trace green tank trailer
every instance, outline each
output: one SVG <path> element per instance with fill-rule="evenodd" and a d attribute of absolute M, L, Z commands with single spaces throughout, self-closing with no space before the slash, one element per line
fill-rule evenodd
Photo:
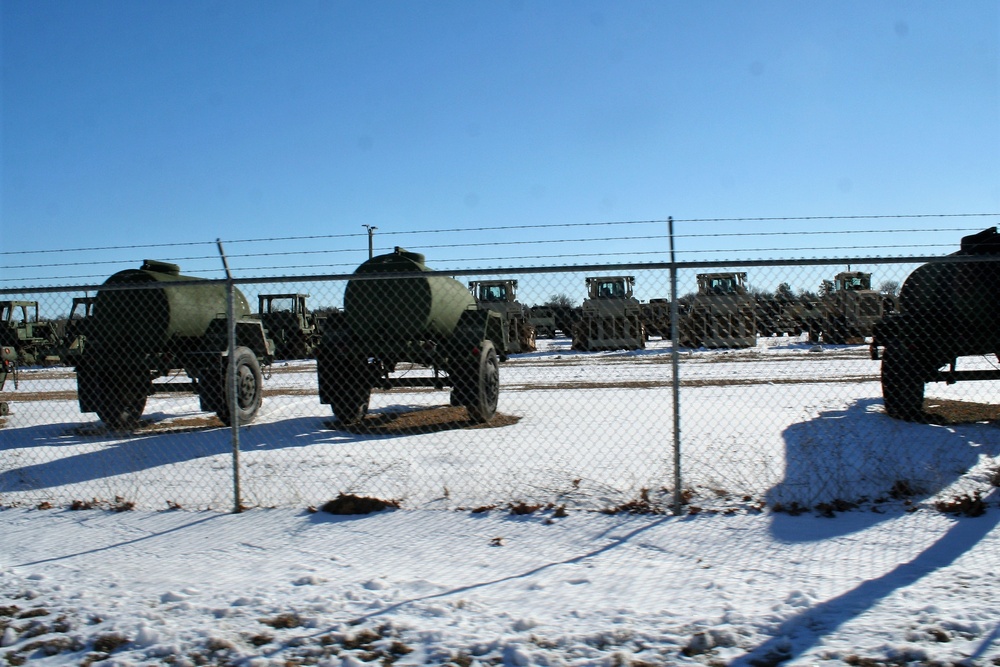
<path fill-rule="evenodd" d="M 106 425 L 115 429 L 128 428 L 138 421 L 154 389 L 153 379 L 184 370 L 192 382 L 167 384 L 172 391 L 191 390 L 199 394 L 201 409 L 216 413 L 224 424 L 248 423 L 254 419 L 262 401 L 262 366 L 271 364 L 274 349 L 260 321 L 251 317 L 249 304 L 243 294 L 235 290 L 236 347 L 235 351 L 237 412 L 233 416 L 227 374 L 228 362 L 227 291 L 225 285 L 182 275 L 178 265 L 146 259 L 140 268 L 121 271 L 108 278 L 95 297 L 92 314 L 86 320 L 86 339 L 78 354 L 71 357 L 76 368 L 79 406 L 82 412 L 95 412 Z M 135 285 L 139 289 L 113 289 Z"/>
<path fill-rule="evenodd" d="M 361 264 L 346 285 L 342 315 L 326 323 L 316 354 L 320 403 L 329 404 L 336 418 L 346 426 L 360 421 L 367 412 L 373 388 L 415 387 L 451 388 L 451 405 L 466 407 L 470 418 L 477 422 L 488 422 L 496 413 L 499 391 L 499 362 L 508 355 L 501 315 L 478 305 L 473 295 L 458 281 L 442 275 L 420 276 L 429 271 L 423 255 L 398 248 L 392 253 L 376 256 Z M 433 369 L 433 375 L 392 376 L 399 364 L 413 364 Z"/>
<path fill-rule="evenodd" d="M 900 291 L 897 312 L 888 313 L 874 327 L 870 348 L 872 360 L 881 358 L 881 379 L 885 410 L 890 416 L 911 421 L 925 421 L 927 416 L 923 408 L 925 383 L 1000 379 L 1000 370 L 956 370 L 957 358 L 978 355 L 997 355 L 1000 351 L 1000 309 L 996 300 L 1000 290 L 1000 239 L 995 226 L 961 239 L 960 249 L 943 260 L 927 263 L 914 270 L 905 281 Z"/>

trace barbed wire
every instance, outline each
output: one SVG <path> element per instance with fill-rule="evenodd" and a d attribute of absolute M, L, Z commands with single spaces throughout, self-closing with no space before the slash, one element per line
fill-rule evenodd
<path fill-rule="evenodd" d="M 901 214 L 879 215 L 811 216 L 701 218 L 674 218 L 672 222 L 679 223 L 786 222 L 898 219 L 943 219 L 985 217 L 1000 217 L 1000 213 L 955 213 L 951 214 Z M 381 230 L 378 236 L 455 233 L 478 233 L 495 231 L 528 230 L 666 224 L 670 219 L 663 219 L 561 223 L 454 228 L 429 230 Z M 918 232 L 927 233 L 968 231 L 968 229 L 894 229 L 882 230 L 859 229 L 855 230 L 801 230 L 781 232 L 743 232 L 675 234 L 675 238 L 694 239 L 736 235 L 746 236 L 834 235 L 839 234 L 909 233 Z M 0 251 L 0 256 L 35 254 L 49 254 L 71 252 L 97 252 L 201 246 L 214 246 L 217 241 L 197 241 L 154 244 L 134 244 L 114 246 L 96 246 L 77 248 Z M 368 232 L 221 240 L 226 244 L 302 241 L 363 238 L 368 236 Z M 459 247 L 465 244 L 455 244 Z"/>
<path fill-rule="evenodd" d="M 548 262 L 570 261 L 585 258 L 635 257 L 664 256 L 670 235 L 664 228 L 662 233 L 581 238 L 547 238 L 479 241 L 459 243 L 419 244 L 420 250 L 456 250 L 487 247 L 549 247 L 560 244 L 663 242 L 663 250 L 527 254 L 503 257 L 503 261 L 511 264 L 542 260 Z M 945 227 L 933 229 L 915 229 L 912 225 L 886 229 L 820 229 L 772 231 L 699 231 L 695 233 L 675 233 L 673 239 L 686 241 L 726 239 L 857 236 L 966 233 L 980 229 Z M 226 253 L 235 270 L 273 273 L 288 270 L 330 272 L 343 267 L 354 267 L 358 262 L 331 262 L 241 267 L 245 262 L 266 258 L 317 256 L 330 256 L 346 253 L 356 254 L 365 251 L 360 247 L 307 250 L 297 249 Z M 106 277 L 107 272 L 78 274 L 71 270 L 81 267 L 111 267 L 134 264 L 134 257 L 96 260 L 25 263 L 0 267 L 0 271 L 38 271 L 59 275 L 0 277 L 0 284 L 94 279 Z M 784 247 L 720 247 L 680 249 L 676 253 L 681 257 L 724 252 L 744 257 L 753 253 L 780 253 L 865 251 L 871 253 L 936 248 L 941 244 L 874 243 L 863 245 L 831 245 L 819 247 L 816 243 L 808 246 Z M 710 223 L 910 219 L 923 218 L 947 219 L 952 218 L 1000 217 L 1000 213 L 938 214 L 700 218 L 676 218 L 675 223 Z M 664 225 L 669 219 L 563 223 L 426 230 L 383 231 L 378 236 L 416 236 L 427 234 L 539 230 L 558 228 L 587 228 L 617 226 Z M 87 252 L 113 252 L 205 247 L 217 251 L 216 241 L 205 241 L 25 251 L 0 251 L 0 256 L 40 254 L 48 255 Z M 368 232 L 227 240 L 224 245 L 365 238 Z M 440 258 L 433 261 L 435 265 L 448 266 L 497 261 L 497 256 L 485 257 Z M 201 262 L 219 260 L 219 253 L 173 257 L 172 262 Z M 218 269 L 199 269 L 191 266 L 184 273 L 195 276 L 218 273 Z"/>

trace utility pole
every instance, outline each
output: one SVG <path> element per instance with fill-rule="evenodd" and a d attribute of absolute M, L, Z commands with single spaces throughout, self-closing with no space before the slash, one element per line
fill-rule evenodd
<path fill-rule="evenodd" d="M 364 224 L 362 226 L 366 228 L 368 232 L 368 243 L 369 259 L 373 258 L 373 232 L 378 228 L 375 226 Z"/>

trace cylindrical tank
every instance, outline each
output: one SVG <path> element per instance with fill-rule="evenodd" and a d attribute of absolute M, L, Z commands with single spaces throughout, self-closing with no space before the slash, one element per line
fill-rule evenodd
<path fill-rule="evenodd" d="M 227 298 L 225 285 L 217 283 L 198 285 L 171 285 L 183 281 L 199 281 L 204 279 L 181 275 L 178 265 L 146 259 L 140 269 L 129 269 L 114 274 L 105 281 L 104 285 L 149 284 L 151 288 L 134 290 L 101 290 L 97 293 L 91 323 L 88 330 L 88 345 L 98 347 L 103 354 L 152 352 L 161 350 L 175 340 L 196 339 L 204 335 L 211 321 L 227 314 Z M 235 318 L 247 317 L 250 313 L 248 301 L 242 293 L 235 290 Z"/>
<path fill-rule="evenodd" d="M 1000 237 L 994 227 L 962 239 L 961 250 L 951 256 L 965 258 L 982 257 L 982 261 L 933 262 L 918 267 L 906 279 L 900 291 L 899 310 L 910 318 L 917 318 L 928 330 L 926 334 L 942 333 L 955 334 L 968 341 L 990 341 L 990 345 L 1000 337 L 1000 308 L 996 305 L 1000 293 Z"/>
<path fill-rule="evenodd" d="M 428 276 L 393 279 L 349 280 L 345 290 L 344 315 L 347 325 L 355 335 L 383 339 L 426 339 L 452 335 L 462 312 L 477 306 L 474 296 L 457 280 L 443 276 Z M 424 256 L 397 247 L 393 253 L 373 257 L 358 267 L 354 275 L 390 273 L 415 273 L 432 271 L 424 263 Z"/>

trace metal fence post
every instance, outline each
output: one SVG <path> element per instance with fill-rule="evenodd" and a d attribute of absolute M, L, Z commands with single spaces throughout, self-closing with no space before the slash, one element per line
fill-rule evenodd
<path fill-rule="evenodd" d="M 228 409 L 230 414 L 232 446 L 233 491 L 234 513 L 240 513 L 243 509 L 241 499 L 239 454 L 240 450 L 240 435 L 239 412 L 235 358 L 236 342 L 235 307 L 235 287 L 221 241 L 217 239 L 218 248 L 226 274 L 228 352 L 226 376 L 226 384 L 229 403 Z"/>
<path fill-rule="evenodd" d="M 681 467 L 679 359 L 678 303 L 677 288 L 677 269 L 675 255 L 673 222 L 672 215 L 668 220 L 668 229 L 670 248 L 670 285 L 671 351 L 673 406 L 673 437 L 674 475 L 673 512 L 678 516 L 682 511 L 683 496 L 681 486 L 682 482 Z"/>

